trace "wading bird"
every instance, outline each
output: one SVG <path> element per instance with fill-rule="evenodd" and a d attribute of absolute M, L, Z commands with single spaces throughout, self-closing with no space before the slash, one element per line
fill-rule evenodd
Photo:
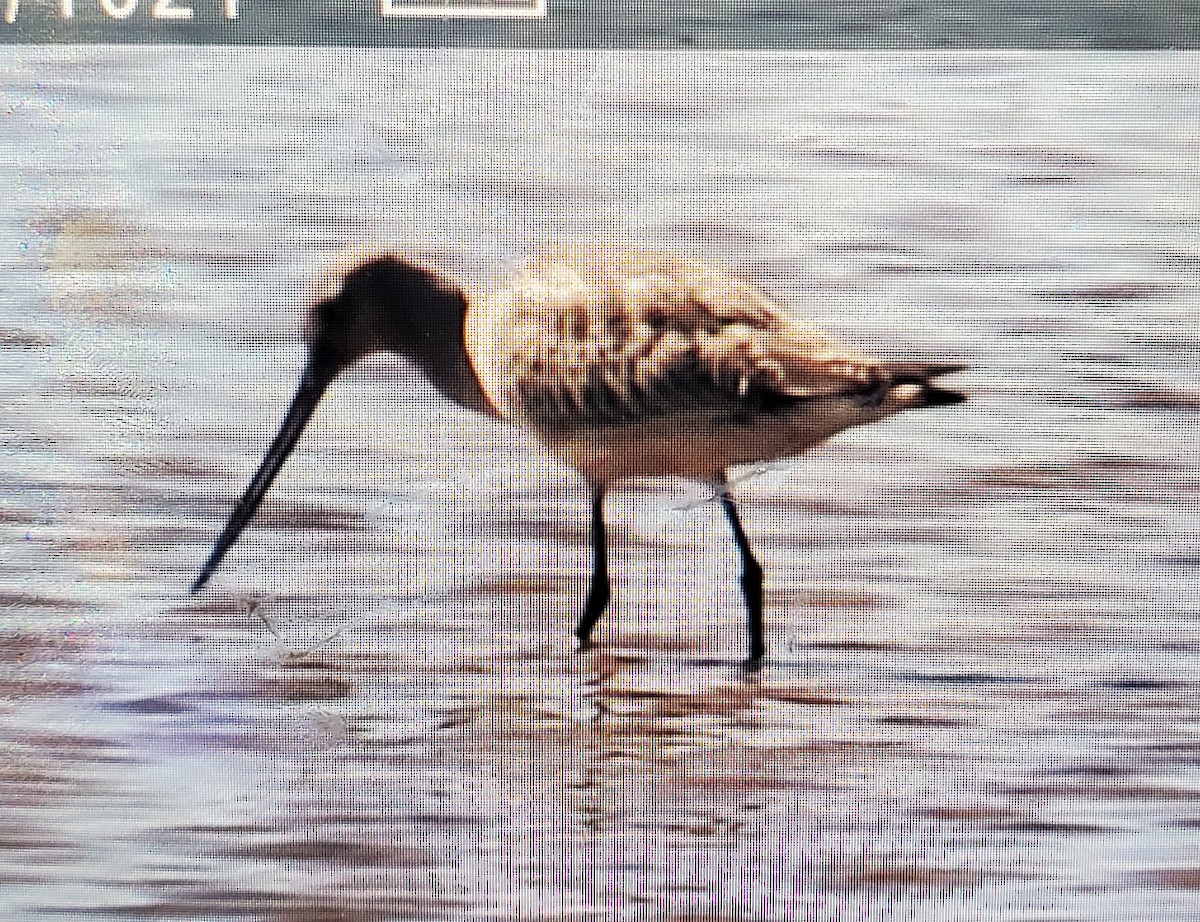
<path fill-rule="evenodd" d="M 192 586 L 193 593 L 202 588 L 253 515 L 332 379 L 356 360 L 383 349 L 403 356 L 445 396 L 466 408 L 528 427 L 552 453 L 583 474 L 592 488 L 590 585 L 576 634 L 583 649 L 610 598 L 603 504 L 607 489 L 624 478 L 674 476 L 714 483 L 742 559 L 741 584 L 748 612 L 749 665 L 757 666 L 764 655 L 762 573 L 726 484 L 729 467 L 798 455 L 844 428 L 876 421 L 904 410 L 958 403 L 965 395 L 930 383 L 934 378 L 963 369 L 961 365 L 875 361 L 788 319 L 762 294 L 743 281 L 707 264 L 665 255 L 591 252 L 546 258 L 517 273 L 486 296 L 469 298 L 458 286 L 427 269 L 390 254 L 371 257 L 344 275 L 337 293 L 315 304 L 309 320 L 309 359 L 279 431 Z"/>

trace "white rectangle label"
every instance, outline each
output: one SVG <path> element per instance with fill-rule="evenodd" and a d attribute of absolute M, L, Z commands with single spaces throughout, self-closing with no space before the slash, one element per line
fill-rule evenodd
<path fill-rule="evenodd" d="M 546 14 L 546 0 L 448 0 L 426 0 L 422 2 L 410 0 L 380 0 L 380 14 L 385 17 L 446 17 L 469 18 L 500 18 L 515 17 L 544 18 Z"/>

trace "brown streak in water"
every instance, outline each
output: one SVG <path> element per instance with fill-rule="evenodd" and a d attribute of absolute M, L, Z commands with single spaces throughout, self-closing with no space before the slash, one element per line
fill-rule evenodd
<path fill-rule="evenodd" d="M 1169 868 L 1142 872 L 1136 875 L 1138 882 L 1145 886 L 1151 886 L 1175 889 L 1200 890 L 1200 867 L 1193 868 Z"/>
<path fill-rule="evenodd" d="M 890 642 L 883 642 L 852 640 L 838 640 L 834 641 L 815 641 L 808 643 L 810 648 L 816 650 L 825 650 L 835 652 L 872 652 L 903 651 L 907 649 L 904 645 Z"/>
<path fill-rule="evenodd" d="M 638 704 L 645 716 L 658 719 L 697 716 L 730 717 L 757 704 L 757 696 L 747 689 L 736 687 L 730 687 L 712 692 L 691 694 L 632 689 L 607 689 L 603 696 L 609 701 L 628 701 Z"/>
<path fill-rule="evenodd" d="M 57 698 L 82 695 L 95 689 L 95 685 L 70 679 L 55 679 L 44 676 L 24 674 L 13 677 L 0 678 L 0 700 L 12 700 L 24 698 L 45 697 L 53 697 Z"/>
<path fill-rule="evenodd" d="M 646 652 L 675 653 L 696 651 L 697 646 L 696 638 L 683 637 L 653 633 L 622 632 L 606 637 L 606 644 L 616 648 Z M 638 657 L 634 662 L 644 661 L 644 657 Z"/>
<path fill-rule="evenodd" d="M 643 657 L 619 653 L 607 648 L 603 648 L 598 651 L 596 669 L 597 679 L 606 695 L 608 691 L 606 685 L 618 676 L 643 662 Z"/>
<path fill-rule="evenodd" d="M 265 823 L 247 824 L 230 823 L 226 824 L 215 823 L 209 824 L 200 823 L 164 827 L 162 831 L 166 833 L 179 833 L 220 836 L 224 837 L 259 834 L 269 834 L 276 831 L 274 826 Z"/>
<path fill-rule="evenodd" d="M 1005 788 L 1005 792 L 1017 799 L 1062 797 L 1083 801 L 1094 801 L 1101 798 L 1115 800 L 1156 799 L 1169 802 L 1200 801 L 1200 790 L 1160 785 L 1145 785 L 1112 783 L 1082 784 L 1048 784 L 1016 785 Z"/>
<path fill-rule="evenodd" d="M 355 685 L 342 677 L 321 672 L 307 672 L 291 673 L 281 670 L 277 674 L 261 676 L 255 683 L 251 693 L 260 698 L 296 702 L 336 700 L 347 697 L 353 693 Z"/>
<path fill-rule="evenodd" d="M 1025 816 L 1013 808 L 1007 807 L 980 805 L 960 807 L 932 807 L 920 811 L 920 815 L 933 819 L 955 822 L 960 821 L 989 826 L 1002 821 L 1021 821 Z"/>
<path fill-rule="evenodd" d="M 1042 820 L 1024 820 L 1019 822 L 1003 823 L 996 827 L 998 831 L 1017 833 L 1030 833 L 1056 836 L 1061 835 L 1084 835 L 1113 832 L 1112 828 L 1094 824 L 1082 823 L 1059 822 Z"/>
<path fill-rule="evenodd" d="M 36 633 L 32 631 L 18 630 L 0 633 L 0 663 L 11 663 L 24 664 L 53 657 L 60 657 L 64 648 L 70 643 L 58 636 Z"/>
<path fill-rule="evenodd" d="M 946 718 L 929 717 L 918 715 L 890 715 L 876 719 L 879 724 L 890 726 L 936 728 L 952 728 L 966 725 L 965 721 Z"/>
<path fill-rule="evenodd" d="M 18 508 L 14 505 L 0 509 L 0 523 L 27 525 L 39 524 L 43 519 L 43 513 L 31 507 Z"/>
<path fill-rule="evenodd" d="M 145 456 L 124 463 L 123 468 L 126 472 L 139 474 L 147 477 L 192 480 L 217 480 L 224 476 L 226 472 L 224 467 L 197 457 L 181 456 Z"/>
<path fill-rule="evenodd" d="M 48 347 L 53 344 L 55 340 L 41 334 L 6 326 L 0 326 L 0 347 L 7 349 L 27 349 Z"/>
<path fill-rule="evenodd" d="M 825 707 L 844 705 L 846 700 L 803 688 L 777 687 L 760 689 L 745 684 L 712 689 L 695 693 L 681 693 L 658 690 L 624 689 L 606 689 L 603 694 L 607 701 L 628 701 L 642 705 L 645 716 L 652 718 L 673 718 L 698 716 L 719 717 L 731 717 L 758 706 L 764 701 Z"/>
<path fill-rule="evenodd" d="M 11 849 L 50 849 L 71 848 L 71 843 L 66 840 L 51 836 L 45 828 L 27 828 L 11 826 L 0 832 L 0 850 Z"/>
<path fill-rule="evenodd" d="M 62 597 L 20 592 L 2 592 L 0 596 L 0 609 L 11 608 L 34 608 L 58 611 L 76 611 L 87 607 L 85 603 Z M 6 639 L 0 639 L 0 644 L 7 643 Z"/>
<path fill-rule="evenodd" d="M 107 909 L 115 917 L 125 919 L 195 919 L 199 910 L 206 916 L 215 914 L 228 919 L 253 919 L 257 922 L 390 922 L 398 918 L 418 918 L 425 922 L 462 918 L 462 913 L 477 907 L 473 902 L 445 897 L 415 898 L 396 896 L 386 898 L 358 899 L 351 895 L 334 898 L 322 895 L 282 895 L 276 892 L 234 889 L 222 891 L 201 890 L 186 902 L 161 902 L 148 905 L 112 906 Z"/>
<path fill-rule="evenodd" d="M 1139 300 L 1162 296 L 1171 290 L 1166 286 L 1138 283 L 1114 283 L 1112 284 L 1057 290 L 1045 290 L 1035 293 L 1035 296 L 1049 300 Z"/>
<path fill-rule="evenodd" d="M 265 843 L 251 843 L 224 850 L 220 854 L 227 857 L 248 858 L 254 860 L 306 861 L 342 864 L 351 867 L 432 867 L 436 863 L 425 849 L 384 844 L 367 844 L 348 841 L 326 840 L 298 841 L 285 840 Z"/>
<path fill-rule="evenodd" d="M 564 580 L 556 576 L 532 574 L 485 578 L 472 585 L 456 590 L 455 594 L 472 596 L 477 595 L 513 596 L 556 595 L 561 592 Z"/>
<path fill-rule="evenodd" d="M 293 530 L 315 530 L 349 532 L 360 531 L 369 524 L 362 515 L 315 503 L 296 500 L 277 500 L 265 505 L 255 519 L 259 526 Z"/>
<path fill-rule="evenodd" d="M 983 877 L 979 872 L 954 869 L 942 869 L 920 866 L 901 866 L 897 865 L 868 868 L 847 872 L 844 878 L 846 884 L 851 887 L 874 890 L 919 889 L 926 892 L 959 889 L 977 884 Z"/>
<path fill-rule="evenodd" d="M 1115 398 L 1112 402 L 1114 406 L 1124 409 L 1157 410 L 1193 413 L 1200 411 L 1200 393 L 1181 389 L 1155 388 L 1147 388 Z"/>
<path fill-rule="evenodd" d="M 486 827 L 490 821 L 483 817 L 472 815 L 414 813 L 406 815 L 404 819 L 409 822 L 446 828 L 450 827 L 457 828 L 473 828 Z"/>
<path fill-rule="evenodd" d="M 747 775 L 711 775 L 687 778 L 686 782 L 690 788 L 714 794 L 726 794 L 794 790 L 814 787 L 814 785 L 796 779 L 783 777 L 745 774 Z"/>
<path fill-rule="evenodd" d="M 852 609 L 856 610 L 881 608 L 885 603 L 884 598 L 878 594 L 857 590 L 830 589 L 808 590 L 786 594 L 794 604 L 809 607 L 836 610 Z M 771 592 L 770 595 L 785 595 L 783 592 Z"/>

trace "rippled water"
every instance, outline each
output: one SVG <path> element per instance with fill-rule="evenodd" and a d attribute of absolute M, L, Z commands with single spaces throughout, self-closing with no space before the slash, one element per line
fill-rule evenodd
<path fill-rule="evenodd" d="M 9 51 L 0 93 L 9 204 L 0 214 L 5 283 L 0 309 L 3 466 L 0 484 L 0 913 L 4 918 L 1106 920 L 1200 919 L 1200 641 L 1197 556 L 1200 203 L 1195 192 L 1199 58 L 1192 55 L 705 55 L 27 48 Z M 347 245 L 404 248 L 479 286 L 546 243 L 610 240 L 685 251 L 729 264 L 841 337 L 885 356 L 965 359 L 971 402 L 844 434 L 808 458 L 745 474 L 736 492 L 767 573 L 768 665 L 758 677 L 742 675 L 743 619 L 735 553 L 719 510 L 697 486 L 655 482 L 622 492 L 611 505 L 614 600 L 591 655 L 573 653 L 569 635 L 585 591 L 587 491 L 520 434 L 456 410 L 386 359 L 366 364 L 336 384 L 258 518 L 202 596 L 184 592 L 292 395 L 307 292 Z"/>

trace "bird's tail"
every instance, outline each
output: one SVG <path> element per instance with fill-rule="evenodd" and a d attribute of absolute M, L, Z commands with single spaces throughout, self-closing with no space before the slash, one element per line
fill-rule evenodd
<path fill-rule="evenodd" d="M 967 395 L 963 392 L 939 386 L 931 383 L 933 379 L 965 370 L 967 366 L 960 364 L 936 363 L 899 362 L 882 365 L 891 383 L 888 401 L 895 401 L 905 409 L 941 406 L 956 404 L 965 400 Z"/>

